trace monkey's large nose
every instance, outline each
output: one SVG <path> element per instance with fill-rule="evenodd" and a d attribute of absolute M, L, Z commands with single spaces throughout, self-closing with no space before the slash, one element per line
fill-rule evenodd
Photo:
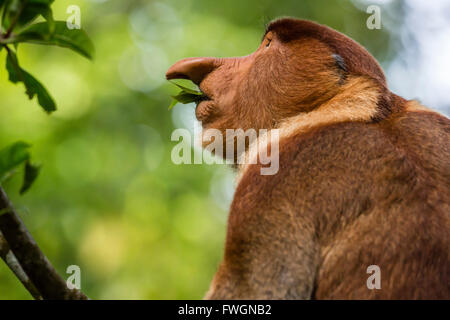
<path fill-rule="evenodd" d="M 187 58 L 179 61 L 170 67 L 166 74 L 166 78 L 169 80 L 174 79 L 188 79 L 192 81 L 198 85 L 205 77 L 208 74 L 218 67 L 219 63 L 219 59 L 213 58 Z"/>

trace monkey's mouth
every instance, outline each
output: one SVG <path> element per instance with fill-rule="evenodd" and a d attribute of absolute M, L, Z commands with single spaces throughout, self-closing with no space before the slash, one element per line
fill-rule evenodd
<path fill-rule="evenodd" d="M 196 102 L 197 107 L 201 102 L 206 101 L 211 101 L 212 99 L 208 96 L 199 88 L 199 91 L 202 92 L 202 95 L 200 96 L 199 97 L 197 101 Z"/>

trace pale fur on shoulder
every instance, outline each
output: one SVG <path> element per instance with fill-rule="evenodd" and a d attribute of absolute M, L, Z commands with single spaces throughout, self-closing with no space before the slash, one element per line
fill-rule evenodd
<path fill-rule="evenodd" d="M 407 102 L 406 105 L 405 111 L 408 112 L 425 112 L 438 113 L 438 112 L 427 107 L 423 105 L 419 102 L 416 100 L 411 100 Z"/>
<path fill-rule="evenodd" d="M 347 82 L 335 96 L 317 108 L 309 112 L 301 113 L 282 122 L 275 130 L 279 129 L 280 146 L 282 140 L 298 134 L 305 133 L 314 128 L 342 122 L 354 121 L 361 122 L 371 121 L 372 117 L 377 113 L 377 104 L 380 93 L 380 89 L 369 79 L 361 77 L 351 77 Z M 236 184 L 238 184 L 248 168 L 249 164 L 257 163 L 258 149 L 270 143 L 271 129 L 267 134 L 261 135 L 254 141 L 251 144 L 247 151 L 242 156 L 245 160 L 240 161 L 241 164 L 238 170 Z"/>

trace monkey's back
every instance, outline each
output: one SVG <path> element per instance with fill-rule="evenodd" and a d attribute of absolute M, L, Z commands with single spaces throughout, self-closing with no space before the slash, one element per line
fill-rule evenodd
<path fill-rule="evenodd" d="M 280 143 L 280 172 L 271 178 L 259 176 L 255 167 L 244 177 L 237 189 L 234 203 L 230 217 L 245 212 L 247 216 L 260 213 L 262 208 L 270 203 L 273 209 L 266 215 L 275 214 L 280 211 L 274 203 L 283 198 L 283 208 L 292 207 L 298 218 L 300 233 L 303 225 L 313 225 L 319 246 L 318 259 L 313 297 L 319 299 L 374 299 L 413 299 L 450 298 L 449 278 L 450 184 L 450 121 L 444 117 L 430 112 L 404 112 L 387 120 L 374 124 L 348 122 L 317 128 Z M 381 289 L 369 290 L 366 283 L 368 277 L 367 268 L 372 265 L 379 266 L 381 271 Z M 235 227 L 231 218 L 229 230 Z M 310 245 L 299 242 L 300 247 Z"/>
<path fill-rule="evenodd" d="M 314 218 L 320 244 L 320 267 L 317 271 L 314 298 L 356 298 L 405 299 L 450 298 L 449 256 L 450 208 L 450 122 L 446 118 L 432 112 L 410 112 L 400 114 L 378 124 L 344 123 L 314 130 L 303 137 L 299 136 L 297 142 L 290 142 L 291 146 L 298 149 L 288 176 L 301 182 L 303 194 L 292 199 L 305 215 L 305 207 Z M 372 265 L 380 266 L 381 276 L 381 289 L 368 289 L 366 282 L 368 277 L 367 268 Z"/>
<path fill-rule="evenodd" d="M 215 279 L 225 279 L 231 274 L 252 274 L 255 278 L 242 278 L 239 283 L 243 297 L 254 296 L 267 298 L 366 299 L 415 299 L 450 298 L 449 253 L 450 211 L 449 185 L 450 152 L 448 144 L 450 133 L 450 120 L 430 112 L 403 112 L 377 123 L 345 122 L 322 126 L 280 140 L 280 155 L 279 172 L 272 176 L 260 175 L 260 165 L 250 165 L 238 184 L 230 211 L 224 266 Z M 381 289 L 369 289 L 367 267 L 377 265 L 381 272 Z M 260 292 L 243 290 L 252 287 L 247 283 L 265 283 L 268 279 L 277 279 L 268 291 Z M 221 297 L 240 297 L 233 294 L 236 290 L 219 290 Z M 278 268 L 262 268 L 268 263 L 267 256 Z M 311 279 L 315 279 L 313 284 L 304 286 Z"/>

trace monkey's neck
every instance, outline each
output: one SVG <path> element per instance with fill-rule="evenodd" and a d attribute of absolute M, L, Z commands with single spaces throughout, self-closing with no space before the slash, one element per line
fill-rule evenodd
<path fill-rule="evenodd" d="M 342 86 L 340 91 L 333 97 L 318 107 L 311 111 L 302 113 L 289 118 L 282 122 L 277 127 L 279 133 L 280 149 L 282 146 L 282 140 L 292 136 L 305 133 L 316 127 L 321 127 L 342 122 L 372 122 L 380 112 L 379 102 L 384 90 L 372 80 L 362 77 L 354 77 L 348 79 L 347 83 Z M 271 130 L 267 134 L 261 135 L 250 146 L 243 156 L 245 160 L 241 160 L 242 165 L 238 169 L 237 183 L 245 172 L 248 167 L 248 163 L 256 163 L 257 149 L 270 144 Z"/>
<path fill-rule="evenodd" d="M 372 80 L 361 77 L 356 77 L 348 79 L 348 81 L 335 96 L 315 109 L 309 112 L 301 113 L 286 120 L 279 125 L 280 133 L 280 137 L 287 137 L 301 133 L 306 132 L 315 127 L 328 125 L 336 123 L 352 121 L 365 122 L 371 122 L 379 113 L 379 102 L 383 89 Z"/>

